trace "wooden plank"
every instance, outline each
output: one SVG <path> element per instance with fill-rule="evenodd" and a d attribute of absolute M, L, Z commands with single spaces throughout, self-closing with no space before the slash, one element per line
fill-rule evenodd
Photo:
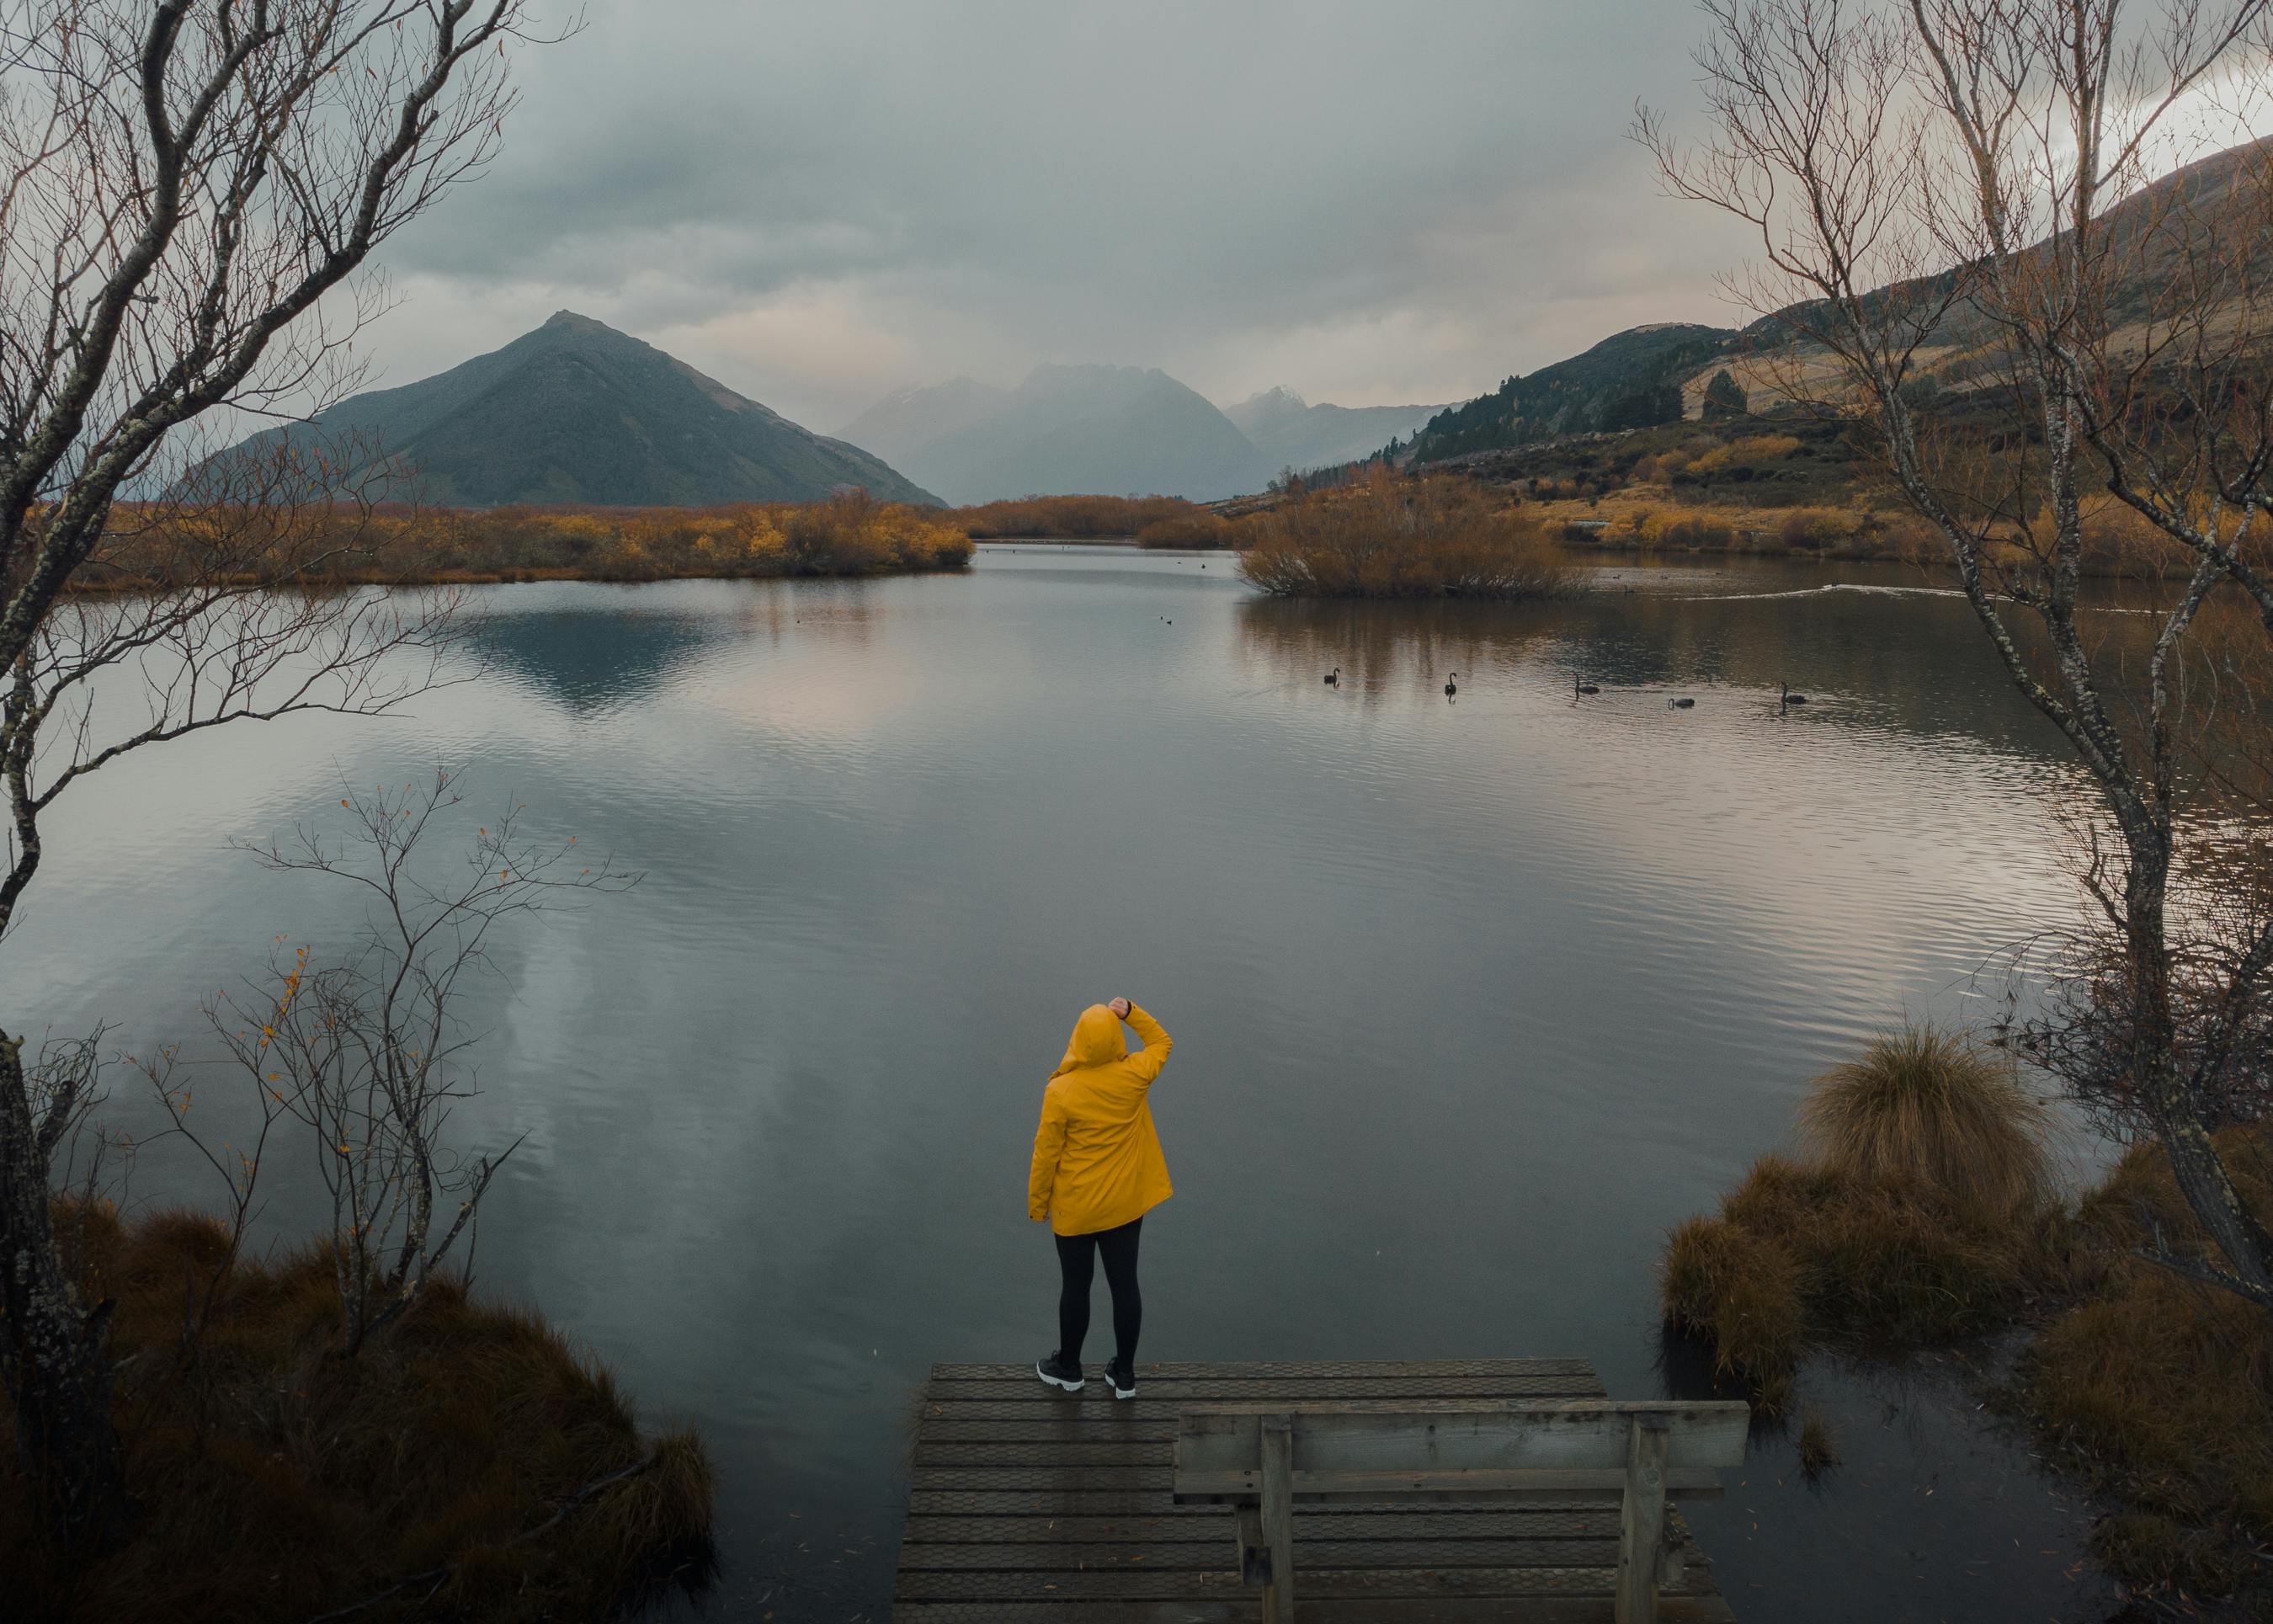
<path fill-rule="evenodd" d="M 1170 1542 L 1057 1539 L 1011 1543 L 904 1544 L 899 1564 L 901 1571 L 930 1570 L 1128 1569 L 1224 1568 L 1233 1565 L 1234 1542 L 1227 1527 L 1219 1537 Z M 1308 1538 L 1298 1522 L 1292 1544 L 1298 1575 L 1316 1566 L 1375 1568 L 1420 1568 L 1612 1567 L 1618 1561 L 1619 1540 L 1615 1529 L 1589 1538 L 1527 1539 L 1316 1540 Z"/>
<path fill-rule="evenodd" d="M 1180 1505 L 1171 1499 L 1167 1472 L 1154 1472 L 1157 1486 L 1148 1488 L 1091 1483 L 1078 1471 L 1071 1488 L 1031 1486 L 1027 1477 L 986 1470 L 941 1469 L 926 1475 L 929 1485 L 910 1493 L 911 1515 L 1129 1516 L 1172 1518 L 1226 1516 L 1226 1505 L 1204 1500 Z M 1520 1500 L 1473 1504 L 1431 1500 L 1426 1511 L 1386 1501 L 1379 1515 L 1428 1515 L 1497 1512 L 1517 1515 L 1561 1507 L 1579 1514 L 1616 1516 L 1618 1497 L 1604 1493 L 1576 1496 L 1541 1492 Z M 1326 1502 L 1307 1505 L 1297 1502 L 1297 1537 L 1309 1518 L 1355 1515 L 1354 1507 Z M 975 1485 L 959 1485 L 954 1479 L 980 1478 Z"/>
<path fill-rule="evenodd" d="M 1615 1507 L 1582 1509 L 1552 1507 L 1478 1510 L 1453 1507 L 1383 1511 L 1297 1507 L 1294 1524 L 1295 1540 L 1305 1550 L 1314 1542 L 1368 1540 L 1471 1542 L 1500 1539 L 1616 1538 L 1621 1527 Z M 1156 1504 L 1131 1513 L 922 1514 L 910 1515 L 902 1538 L 907 1545 L 1027 1542 L 1051 1537 L 1074 1545 L 1100 1542 L 1182 1542 L 1227 1533 L 1231 1521 L 1220 1507 L 1196 1507 L 1179 1512 Z M 1195 1519 L 1204 1519 L 1204 1532 L 1195 1530 Z"/>
<path fill-rule="evenodd" d="M 1169 1503 L 1172 1470 L 1165 1466 L 1135 1467 L 1073 1465 L 1009 1469 L 997 1466 L 918 1466 L 911 1474 L 911 1490 L 1016 1490 L 1038 1495 L 1054 1492 L 1143 1492 L 1153 1495 L 1158 1505 Z"/>
<path fill-rule="evenodd" d="M 1217 1567 L 1197 1569 L 1170 1568 L 1156 1572 L 1063 1569 L 974 1572 L 913 1569 L 901 1573 L 896 1596 L 899 1601 L 946 1600 L 1076 1601 L 1156 1598 L 1234 1598 L 1244 1593 L 1226 1547 L 1226 1559 Z M 1312 1598 L 1468 1596 L 1522 1598 L 1564 1595 L 1609 1597 L 1615 1569 L 1600 1565 L 1561 1568 L 1303 1568 L 1299 1577 L 1306 1612 Z"/>
<path fill-rule="evenodd" d="M 1035 1442 L 1081 1433 L 1094 1438 L 1175 1438 L 1176 1421 L 1197 1407 L 1171 1399 L 1125 1399 L 1109 1410 L 1069 1402 L 1060 1407 L 1045 1398 L 1038 1403 L 993 1403 L 989 1401 L 956 1401 L 953 1403 L 927 1403 L 919 1420 L 922 1437 L 971 1442 Z M 1476 1399 L 1407 1399 L 1384 1405 L 1384 1411 L 1402 1415 L 1474 1415 Z M 1294 1400 L 1286 1408 L 1301 1408 Z"/>
<path fill-rule="evenodd" d="M 1742 1401 L 1661 1404 L 1597 1400 L 1519 1401 L 1450 1410 L 1362 1402 L 1301 1406 L 1291 1412 L 1296 1455 L 1309 1474 L 1379 1471 L 1424 1466 L 1433 1470 L 1625 1468 L 1632 1425 L 1638 1417 L 1669 1429 L 1669 1468 L 1732 1468 L 1743 1465 L 1750 1423 L 1749 1407 Z M 1201 1473 L 1253 1466 L 1266 1408 L 1212 1405 L 1187 1410 L 1179 1425 L 1176 1460 L 1180 1469 Z"/>
<path fill-rule="evenodd" d="M 1167 1468 L 1171 1463 L 1175 1446 L 1171 1440 L 1116 1437 L 1084 1432 L 1059 1440 L 1011 1442 L 934 1442 L 927 1434 L 919 1435 L 913 1457 L 914 1465 L 1015 1467 L 1086 1465 Z"/>
<path fill-rule="evenodd" d="M 1479 1500 L 1556 1500 L 1615 1503 L 1623 1496 L 1625 1479 L 1624 1469 L 1494 1469 L 1476 1468 L 1437 1471 L 1362 1471 L 1344 1470 L 1317 1474 L 1300 1469 L 1294 1473 L 1294 1492 L 1297 1501 L 1409 1502 L 1418 1497 L 1471 1498 Z M 1255 1472 L 1184 1472 L 1174 1476 L 1175 1500 L 1186 1504 L 1227 1504 L 1250 1498 L 1259 1491 Z M 1676 1469 L 1666 1473 L 1667 1493 L 1690 1499 L 1718 1499 L 1725 1494 L 1717 1471 L 1707 1469 Z"/>
<path fill-rule="evenodd" d="M 1141 1375 L 1137 1401 L 1114 1401 L 1101 1378 L 1092 1379 L 1078 1395 L 1045 1387 L 1029 1367 L 1022 1372 L 982 1379 L 934 1379 L 923 1390 L 928 1401 L 941 1402 L 1030 1398 L 1061 1407 L 1092 1406 L 1106 1408 L 1160 1397 L 1181 1402 L 1278 1401 L 1309 1402 L 1349 1399 L 1568 1397 L 1603 1396 L 1603 1386 L 1590 1372 L 1525 1377 L 1477 1376 L 1368 1377 L 1244 1380 L 1221 1375 L 1173 1379 Z"/>
<path fill-rule="evenodd" d="M 1572 1358 L 1317 1361 L 1243 1363 L 1197 1362 L 1137 1362 L 1138 1380 L 1193 1377 L 1250 1380 L 1347 1377 L 1474 1376 L 1498 1377 L 1595 1375 L 1589 1361 Z M 973 1380 L 1016 1375 L 1036 1381 L 1031 1365 L 940 1363 L 931 1366 L 932 1380 Z"/>
<path fill-rule="evenodd" d="M 1511 1612 L 1506 1600 L 1488 1598 L 1371 1598 L 1347 1600 L 1311 1598 L 1303 1604 L 1302 1624 L 1510 1624 Z M 1244 1598 L 1109 1600 L 1084 1603 L 1078 1612 L 1079 1624 L 1253 1624 L 1261 1615 L 1251 1591 Z M 893 1611 L 895 1624 L 1068 1624 L 1067 1609 L 1054 1602 L 1032 1604 L 991 1602 L 900 1602 Z M 1611 1624 L 1609 1597 L 1554 1597 L 1525 1598 L 1519 1614 L 1522 1624 Z M 1661 1604 L 1660 1624 L 1736 1624 L 1734 1613 L 1722 1598 L 1713 1597 L 1666 1597 Z"/>

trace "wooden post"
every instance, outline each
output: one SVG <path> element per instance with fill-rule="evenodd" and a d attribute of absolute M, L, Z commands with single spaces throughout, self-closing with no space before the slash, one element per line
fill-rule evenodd
<path fill-rule="evenodd" d="M 1264 1543 L 1260 1507 L 1257 1505 L 1240 1504 L 1234 1507 L 1239 1550 L 1239 1565 L 1242 1586 L 1250 1589 L 1262 1589 L 1269 1584 L 1272 1572 L 1270 1554 Z"/>
<path fill-rule="evenodd" d="M 1263 1595 L 1264 1624 L 1292 1624 L 1294 1614 L 1292 1541 L 1292 1417 L 1284 1414 L 1262 1416 L 1259 1420 L 1261 1477 L 1260 1531 L 1270 1561 L 1270 1579 Z"/>
<path fill-rule="evenodd" d="M 1660 1551 L 1665 1527 L 1664 1470 L 1669 1454 L 1670 1432 L 1663 1419 L 1638 1416 L 1632 1422 L 1624 1493 L 1621 1538 L 1613 1613 L 1615 1624 L 1656 1624 Z"/>

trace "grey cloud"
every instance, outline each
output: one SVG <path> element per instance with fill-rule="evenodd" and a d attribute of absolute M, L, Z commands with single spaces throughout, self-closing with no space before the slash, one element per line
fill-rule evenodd
<path fill-rule="evenodd" d="M 1638 95 L 1684 105 L 1698 14 L 1680 0 L 1416 0 L 1394 7 L 1323 0 L 1100 4 L 1086 0 L 840 0 L 825 6 L 704 0 L 596 0 L 583 34 L 529 59 L 525 97 L 496 169 L 394 245 L 391 262 L 415 299 L 376 336 L 394 381 L 453 359 L 421 338 L 419 303 L 438 296 L 459 313 L 432 331 L 458 336 L 475 312 L 509 323 L 566 303 L 650 337 L 670 328 L 684 354 L 761 399 L 830 427 L 889 387 L 970 371 L 1008 380 L 1037 358 L 1182 365 L 1188 382 L 1222 396 L 1281 383 L 1357 405 L 1370 387 L 1453 398 L 1584 346 L 1609 330 L 1587 325 L 1615 306 L 1642 318 L 1720 319 L 1709 273 L 1744 251 L 1727 228 L 1658 196 L 1640 154 L 1620 139 Z M 837 311 L 866 337 L 835 370 L 812 343 L 769 351 L 765 311 L 816 305 Z M 1244 376 L 1243 365 L 1302 366 L 1301 334 L 1340 333 L 1319 376 Z M 1419 366 L 1396 335 L 1420 322 L 1449 337 Z"/>

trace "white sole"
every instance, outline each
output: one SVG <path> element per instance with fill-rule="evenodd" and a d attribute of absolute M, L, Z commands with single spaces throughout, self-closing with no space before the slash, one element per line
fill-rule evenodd
<path fill-rule="evenodd" d="M 1035 1369 L 1038 1375 L 1043 1382 L 1061 1390 L 1071 1393 L 1081 1391 L 1085 1385 L 1085 1378 L 1069 1382 L 1049 1375 L 1038 1362 Z"/>

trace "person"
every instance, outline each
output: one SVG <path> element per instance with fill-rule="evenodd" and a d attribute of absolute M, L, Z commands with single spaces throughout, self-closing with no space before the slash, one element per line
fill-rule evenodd
<path fill-rule="evenodd" d="M 1064 1056 L 1046 1086 L 1030 1175 L 1029 1217 L 1052 1223 L 1061 1274 L 1059 1347 L 1035 1366 L 1043 1382 L 1071 1393 L 1085 1386 L 1080 1352 L 1088 1327 L 1093 1266 L 1101 1257 L 1113 1303 L 1115 1351 L 1105 1372 L 1116 1400 L 1136 1397 L 1135 1358 L 1143 1312 L 1136 1270 L 1143 1215 L 1171 1195 L 1172 1186 L 1147 1099 L 1172 1050 L 1169 1034 L 1151 1015 L 1122 996 L 1082 1011 Z M 1124 1019 L 1143 1042 L 1140 1052 L 1128 1053 L 1121 1025 Z"/>

